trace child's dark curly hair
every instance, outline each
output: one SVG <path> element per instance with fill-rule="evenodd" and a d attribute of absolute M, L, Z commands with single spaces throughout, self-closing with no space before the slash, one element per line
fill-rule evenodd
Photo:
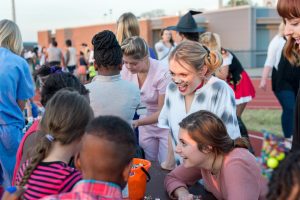
<path fill-rule="evenodd" d="M 41 104 L 45 107 L 47 103 L 54 94 L 58 91 L 63 88 L 71 88 L 77 91 L 82 95 L 87 95 L 90 93 L 89 92 L 81 82 L 73 75 L 69 73 L 61 73 L 57 74 L 53 74 L 49 75 L 49 76 L 45 82 L 44 86 L 42 87 L 41 96 Z"/>
<path fill-rule="evenodd" d="M 280 164 L 278 168 L 274 171 L 270 181 L 269 184 L 269 191 L 267 195 L 267 199 L 270 200 L 287 200 L 285 199 L 295 200 L 299 199 L 300 193 L 300 151 L 296 151 L 288 154 L 288 155 Z M 294 191 L 294 188 L 298 190 L 299 191 Z"/>

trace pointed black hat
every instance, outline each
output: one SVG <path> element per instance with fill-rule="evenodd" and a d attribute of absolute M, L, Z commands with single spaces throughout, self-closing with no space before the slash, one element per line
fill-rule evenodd
<path fill-rule="evenodd" d="M 181 17 L 177 25 L 175 26 L 170 26 L 165 29 L 169 30 L 173 30 L 179 32 L 203 32 L 205 31 L 203 27 L 197 27 L 197 25 L 192 15 L 199 14 L 203 13 L 199 11 L 189 11 L 189 12 L 185 14 L 185 15 Z"/>

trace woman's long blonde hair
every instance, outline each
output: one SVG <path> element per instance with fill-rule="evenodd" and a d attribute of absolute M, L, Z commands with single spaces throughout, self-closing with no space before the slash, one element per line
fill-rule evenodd
<path fill-rule="evenodd" d="M 139 24 L 138 20 L 134 14 L 130 12 L 128 12 L 123 14 L 118 18 L 117 25 L 116 37 L 120 45 L 122 44 L 124 40 L 130 37 L 134 36 L 138 36 L 140 35 L 140 31 Z"/>
<path fill-rule="evenodd" d="M 21 33 L 18 26 L 12 21 L 5 19 L 0 21 L 0 47 L 3 47 L 8 49 L 15 53 L 15 54 L 20 55 L 23 49 L 23 43 Z"/>

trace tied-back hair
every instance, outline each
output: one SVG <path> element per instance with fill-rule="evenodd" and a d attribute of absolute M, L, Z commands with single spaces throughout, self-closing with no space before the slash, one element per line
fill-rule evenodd
<path fill-rule="evenodd" d="M 286 19 L 300 18 L 300 1 L 298 0 L 278 0 L 277 6 L 277 10 L 279 14 L 283 19 L 285 22 L 285 18 Z M 284 53 L 285 57 L 289 60 L 289 62 L 295 66 L 300 66 L 300 56 L 299 45 L 295 43 L 295 41 L 293 38 L 289 37 L 286 44 L 284 48 Z"/>
<path fill-rule="evenodd" d="M 198 42 L 190 41 L 185 41 L 176 46 L 175 48 L 171 53 L 169 57 L 169 61 L 173 59 L 178 62 L 183 62 L 189 65 L 195 69 L 196 71 L 200 71 L 205 64 L 208 68 L 208 74 L 212 74 L 215 70 L 221 66 L 222 62 L 222 58 L 221 54 L 217 51 L 209 51 Z"/>
<path fill-rule="evenodd" d="M 235 148 L 244 148 L 249 149 L 249 141 L 245 138 L 239 138 L 232 140 L 228 134 L 225 126 L 221 119 L 214 114 L 208 111 L 202 110 L 191 114 L 182 120 L 179 124 L 180 128 L 187 130 L 190 137 L 197 142 L 198 147 L 199 151 L 206 150 L 208 146 L 212 147 L 211 151 L 215 156 L 227 154 Z"/>
<path fill-rule="evenodd" d="M 273 173 L 271 178 L 269 182 L 269 191 L 267 195 L 267 199 L 270 200 L 284 200 L 288 199 L 292 200 L 296 200 L 299 198 L 300 194 L 300 152 L 299 150 L 294 152 L 289 153 L 285 159 L 281 162 L 280 162 L 279 166 Z M 291 198 L 292 191 L 294 187 L 297 188 L 298 186 L 298 190 L 294 198 Z"/>
<path fill-rule="evenodd" d="M 147 44 L 145 40 L 138 36 L 135 36 L 128 38 L 125 40 L 123 42 L 121 46 L 122 51 L 124 56 L 130 56 L 134 59 L 138 59 L 137 60 L 145 58 L 147 56 L 149 56 L 149 49 Z"/>
<path fill-rule="evenodd" d="M 117 21 L 117 26 L 116 37 L 119 44 L 122 44 L 123 41 L 128 38 L 134 36 L 138 36 L 140 35 L 140 31 L 139 24 L 137 17 L 132 13 L 131 12 L 127 12 L 122 14 Z"/>
<path fill-rule="evenodd" d="M 52 98 L 55 93 L 61 89 L 66 88 L 71 88 L 76 91 L 80 94 L 87 97 L 89 93 L 89 92 L 85 87 L 79 80 L 78 78 L 73 75 L 69 73 L 57 73 L 59 74 L 53 73 L 55 74 L 50 74 L 47 78 L 42 88 L 41 93 L 41 104 L 45 107 L 48 101 Z"/>
<path fill-rule="evenodd" d="M 221 52 L 221 40 L 219 35 L 215 33 L 210 32 L 206 32 L 200 35 L 200 37 L 199 42 L 207 47 L 211 50 L 213 50 Z"/>
<path fill-rule="evenodd" d="M 18 55 L 21 55 L 23 48 L 23 43 L 21 33 L 18 26 L 12 21 L 5 19 L 0 21 L 0 47 L 3 47 L 8 49 Z"/>
<path fill-rule="evenodd" d="M 118 68 L 116 67 L 122 64 L 122 53 L 121 48 L 115 36 L 112 31 L 106 30 L 95 35 L 92 40 L 92 43 L 94 47 L 94 56 L 95 62 L 98 66 L 109 67 L 113 67 Z"/>
<path fill-rule="evenodd" d="M 199 33 L 197 32 L 179 32 L 179 34 L 183 35 L 185 38 L 191 41 L 193 41 L 198 42 L 199 40 Z"/>
<path fill-rule="evenodd" d="M 115 164 L 111 166 L 111 172 L 115 173 L 129 164 L 133 158 L 135 154 L 136 150 L 136 143 L 133 130 L 127 122 L 118 117 L 114 116 L 99 116 L 93 120 L 89 123 L 86 129 L 86 135 L 90 134 L 114 143 L 114 148 L 115 150 L 114 155 L 116 155 L 115 160 Z"/>
<path fill-rule="evenodd" d="M 52 147 L 52 142 L 58 142 L 62 145 L 67 145 L 77 140 L 80 140 L 84 133 L 84 130 L 89 121 L 93 119 L 93 112 L 86 98 L 75 91 L 71 91 L 70 89 L 62 89 L 55 94 L 46 105 L 46 111 L 39 124 L 40 128 L 39 133 L 42 136 L 40 141 L 35 148 L 34 155 L 30 159 L 29 164 L 24 171 L 24 175 L 19 185 L 21 186 L 25 186 L 30 176 L 33 171 L 37 166 L 48 154 Z M 53 141 L 49 140 L 49 134 L 51 137 Z"/>

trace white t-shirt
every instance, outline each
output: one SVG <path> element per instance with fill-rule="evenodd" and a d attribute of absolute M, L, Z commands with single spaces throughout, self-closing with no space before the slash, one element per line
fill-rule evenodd
<path fill-rule="evenodd" d="M 102 115 L 110 115 L 119 116 L 130 124 L 131 124 L 134 114 L 140 103 L 140 91 L 138 87 L 134 84 L 128 81 L 121 79 L 121 75 L 107 76 L 97 75 L 99 76 L 94 77 L 91 83 L 85 85 L 90 92 L 89 96 L 90 98 L 90 104 L 94 112 L 95 117 Z"/>
<path fill-rule="evenodd" d="M 268 47 L 267 60 L 266 58 L 265 65 L 263 66 L 268 67 L 273 67 L 276 69 L 278 69 L 278 65 L 281 57 L 283 48 L 286 42 L 286 41 L 282 36 L 278 35 L 276 35 L 271 41 Z"/>
<path fill-rule="evenodd" d="M 164 45 L 165 44 L 161 41 L 160 41 L 155 44 L 155 50 L 157 54 L 158 58 L 159 61 L 160 59 L 161 64 L 165 66 L 169 66 L 168 62 L 169 56 L 171 52 L 174 48 L 174 46 L 170 48 Z"/>
<path fill-rule="evenodd" d="M 76 51 L 77 50 L 73 47 L 68 47 L 69 55 L 69 59 L 68 63 L 65 64 L 68 66 L 75 66 L 77 62 Z M 66 56 L 65 57 L 66 59 Z"/>
<path fill-rule="evenodd" d="M 56 47 L 50 47 L 47 49 L 48 57 L 48 61 L 51 62 L 55 62 L 53 61 L 59 62 L 61 61 L 61 57 L 62 53 L 60 49 Z"/>
<path fill-rule="evenodd" d="M 229 52 L 227 52 L 228 55 L 224 58 L 223 59 L 222 66 L 228 66 L 232 64 L 233 57 L 231 53 Z"/>

